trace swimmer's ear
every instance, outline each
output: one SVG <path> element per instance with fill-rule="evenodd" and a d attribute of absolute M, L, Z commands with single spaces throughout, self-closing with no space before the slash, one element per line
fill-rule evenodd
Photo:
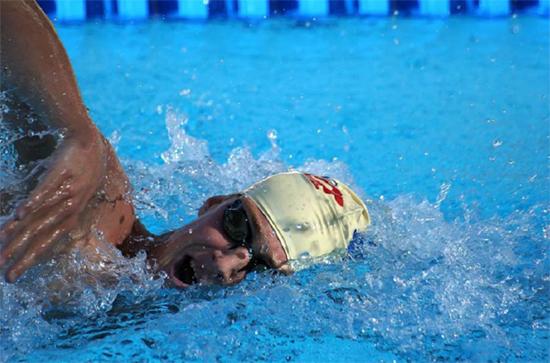
<path fill-rule="evenodd" d="M 237 194 L 233 194 L 229 195 L 218 195 L 208 198 L 203 204 L 200 208 L 198 214 L 199 217 L 203 215 L 205 213 L 211 208 L 221 203 L 230 198 L 234 197 Z"/>

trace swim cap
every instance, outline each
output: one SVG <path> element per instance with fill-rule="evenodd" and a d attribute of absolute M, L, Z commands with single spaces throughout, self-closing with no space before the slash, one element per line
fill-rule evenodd
<path fill-rule="evenodd" d="M 287 172 L 271 176 L 256 183 L 243 192 L 247 196 L 252 199 L 267 218 L 278 237 L 289 260 L 307 256 L 314 257 L 325 255 L 337 249 L 346 249 L 355 231 L 364 231 L 370 223 L 370 219 L 366 206 L 361 200 L 348 186 L 334 179 L 297 172 Z"/>

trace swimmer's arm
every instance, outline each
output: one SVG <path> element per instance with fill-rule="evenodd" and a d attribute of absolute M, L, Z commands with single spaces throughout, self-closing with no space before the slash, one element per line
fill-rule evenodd
<path fill-rule="evenodd" d="M 0 62 L 1 67 L 0 90 L 8 92 L 27 103 L 44 121 L 53 126 L 62 130 L 74 140 L 87 142 L 92 138 L 98 136 L 98 131 L 90 119 L 81 98 L 72 68 L 67 55 L 51 23 L 34 0 L 0 1 Z"/>
<path fill-rule="evenodd" d="M 90 233 L 90 208 L 94 208 L 93 200 L 107 180 L 109 159 L 117 160 L 110 146 L 93 124 L 81 99 L 73 72 L 66 53 L 49 20 L 34 1 L 0 0 L 0 58 L 1 68 L 0 89 L 11 93 L 31 107 L 41 120 L 63 130 L 64 136 L 54 152 L 45 165 L 47 169 L 38 184 L 16 210 L 13 216 L 0 227 L 0 269 L 5 269 L 5 279 L 12 283 L 31 267 L 87 238 Z M 125 182 L 124 173 L 120 172 L 117 177 L 109 179 L 110 183 Z"/>

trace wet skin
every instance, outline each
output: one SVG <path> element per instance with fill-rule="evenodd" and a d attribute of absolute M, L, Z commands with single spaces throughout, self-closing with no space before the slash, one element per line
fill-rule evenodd
<path fill-rule="evenodd" d="M 4 271 L 6 281 L 14 282 L 30 268 L 60 253 L 77 248 L 90 260 L 100 260 L 95 249 L 108 241 L 129 256 L 141 249 L 147 251 L 150 264 L 167 272 L 173 285 L 177 287 L 186 287 L 192 282 L 230 284 L 239 282 L 245 277 L 252 258 L 262 261 L 269 267 L 285 271 L 286 254 L 265 217 L 252 201 L 241 196 L 249 221 L 252 234 L 250 254 L 248 249 L 235 244 L 223 230 L 223 211 L 237 198 L 220 196 L 208 199 L 199 212 L 199 218 L 187 226 L 160 236 L 150 234 L 136 218 L 129 181 L 112 147 L 93 123 L 81 98 L 68 57 L 52 25 L 34 0 L 17 1 L 0 1 L 0 51 L 1 69 L 0 90 L 7 93 L 23 106 L 13 111 L 31 110 L 43 123 L 62 131 L 64 137 L 58 141 L 55 151 L 45 162 L 45 171 L 34 188 L 8 221 L 0 227 L 0 269 Z M 33 149 L 22 150 L 28 155 L 33 153 Z"/>

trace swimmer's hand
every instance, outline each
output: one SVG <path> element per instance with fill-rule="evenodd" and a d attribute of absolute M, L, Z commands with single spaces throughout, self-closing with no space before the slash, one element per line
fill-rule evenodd
<path fill-rule="evenodd" d="M 25 271 L 58 253 L 71 247 L 77 242 L 84 239 L 90 231 L 86 226 L 86 208 L 104 180 L 106 167 L 106 142 L 100 135 L 83 138 L 66 138 L 48 161 L 47 171 L 42 177 L 38 185 L 24 202 L 17 208 L 13 217 L 0 227 L 0 268 L 6 268 L 5 279 L 9 282 L 15 282 Z"/>

